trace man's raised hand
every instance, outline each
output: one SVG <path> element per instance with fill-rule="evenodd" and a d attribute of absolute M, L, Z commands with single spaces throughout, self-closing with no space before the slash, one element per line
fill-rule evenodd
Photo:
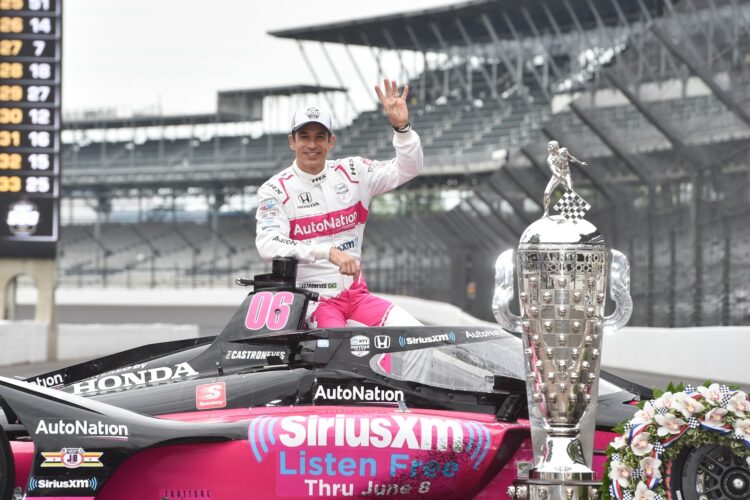
<path fill-rule="evenodd" d="M 395 80 L 390 81 L 386 79 L 384 82 L 384 90 L 377 86 L 375 86 L 376 93 L 383 107 L 385 113 L 392 126 L 396 128 L 400 128 L 405 126 L 409 123 L 407 103 L 407 98 L 409 91 L 409 84 L 405 85 L 402 95 L 400 94 Z"/>

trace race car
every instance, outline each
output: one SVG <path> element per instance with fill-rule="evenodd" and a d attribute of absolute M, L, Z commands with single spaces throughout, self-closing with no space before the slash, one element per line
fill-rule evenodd
<path fill-rule="evenodd" d="M 22 380 L 0 377 L 0 499 L 33 498 L 119 500 L 312 498 L 338 496 L 401 498 L 505 498 L 508 486 L 533 465 L 520 338 L 499 328 L 444 326 L 304 330 L 307 303 L 318 295 L 295 287 L 296 261 L 276 258 L 271 273 L 237 283 L 255 286 L 218 336 L 144 346 Z M 632 415 L 636 401 L 649 396 L 649 390 L 604 373 L 600 384 L 594 464 L 600 469 L 613 426 Z"/>

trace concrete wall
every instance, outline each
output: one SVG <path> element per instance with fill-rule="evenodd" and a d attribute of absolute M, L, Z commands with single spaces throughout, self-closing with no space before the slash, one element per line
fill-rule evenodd
<path fill-rule="evenodd" d="M 99 357 L 146 344 L 198 337 L 198 325 L 160 324 L 125 324 L 117 325 L 87 324 L 83 325 L 73 324 L 60 324 L 58 328 L 58 360 L 79 360 Z M 1 321 L 0 329 L 0 366 L 41 362 L 47 360 L 47 325 L 32 321 Z"/>
<path fill-rule="evenodd" d="M 740 385 L 746 389 L 750 388 L 750 327 L 662 328 L 628 327 L 605 336 L 602 351 L 602 362 L 604 367 L 630 380 L 648 385 L 666 386 L 669 381 L 701 384 L 707 380 Z"/>

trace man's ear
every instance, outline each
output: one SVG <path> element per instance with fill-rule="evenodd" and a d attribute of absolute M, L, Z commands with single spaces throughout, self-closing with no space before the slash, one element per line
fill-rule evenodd
<path fill-rule="evenodd" d="M 295 145 L 295 140 L 294 133 L 290 133 L 288 136 L 288 141 L 290 148 L 290 149 L 295 150 L 294 143 Z"/>
<path fill-rule="evenodd" d="M 336 139 L 336 136 L 333 134 L 331 134 L 329 138 L 329 149 L 331 149 L 334 147 Z"/>

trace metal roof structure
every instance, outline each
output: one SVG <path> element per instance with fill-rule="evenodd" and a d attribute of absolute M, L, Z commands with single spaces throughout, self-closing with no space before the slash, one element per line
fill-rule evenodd
<path fill-rule="evenodd" d="M 601 23 L 608 26 L 635 22 L 647 16 L 658 17 L 664 9 L 665 0 L 647 0 L 627 2 L 618 2 L 583 0 L 474 0 L 454 5 L 305 27 L 275 30 L 268 33 L 273 36 L 298 40 L 360 45 L 390 49 L 424 51 L 441 51 L 453 47 L 470 45 L 474 43 L 490 43 L 496 39 L 514 39 L 518 37 L 532 37 L 547 33 L 560 33 L 595 28 Z"/>
<path fill-rule="evenodd" d="M 115 129 L 124 128 L 158 127 L 223 123 L 232 123 L 240 121 L 235 113 L 222 113 L 217 111 L 213 113 L 170 115 L 146 115 L 123 118 L 90 118 L 67 120 L 63 123 L 63 130 Z M 330 86 L 303 84 L 246 89 L 235 89 L 217 92 L 217 99 L 224 94 L 243 94 L 249 98 L 260 99 L 271 97 L 326 93 L 331 92 L 346 92 L 347 88 Z"/>

